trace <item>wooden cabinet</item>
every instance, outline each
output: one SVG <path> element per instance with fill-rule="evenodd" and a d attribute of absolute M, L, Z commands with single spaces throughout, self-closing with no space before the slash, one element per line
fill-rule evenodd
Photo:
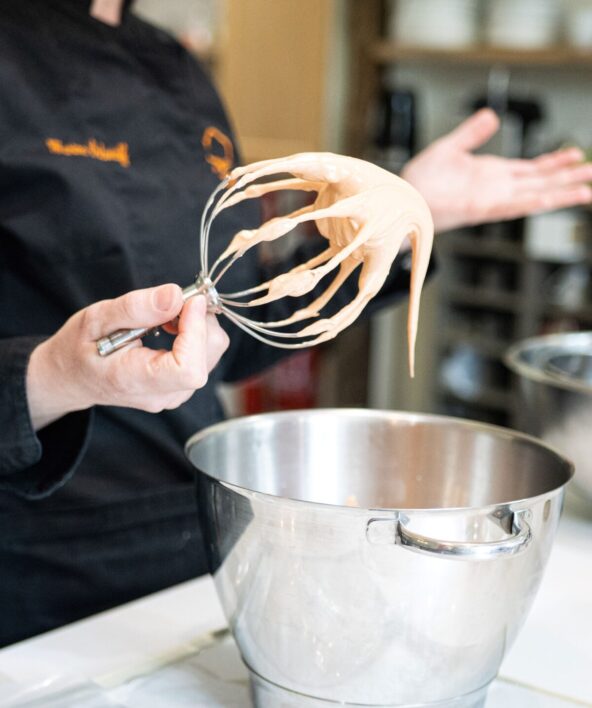
<path fill-rule="evenodd" d="M 335 144 L 340 132 L 336 122 L 335 92 L 339 90 L 342 70 L 339 65 L 339 44 L 343 39 L 339 34 L 342 10 L 339 0 L 227 0 L 217 56 L 216 76 L 241 142 L 245 160 L 250 161 L 287 155 L 298 152 L 324 150 Z"/>

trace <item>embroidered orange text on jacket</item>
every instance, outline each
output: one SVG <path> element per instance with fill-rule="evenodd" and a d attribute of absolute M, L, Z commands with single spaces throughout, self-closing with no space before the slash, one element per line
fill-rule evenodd
<path fill-rule="evenodd" d="M 234 150 L 232 142 L 229 137 L 217 128 L 213 126 L 209 126 L 204 131 L 201 142 L 205 152 L 205 158 L 214 173 L 222 180 L 228 174 L 232 167 L 234 162 Z"/>
<path fill-rule="evenodd" d="M 113 147 L 106 147 L 104 143 L 99 142 L 94 139 L 90 139 L 86 144 L 66 143 L 58 139 L 52 138 L 48 138 L 45 143 L 50 153 L 68 156 L 73 156 L 86 157 L 107 162 L 116 162 L 125 168 L 130 167 L 129 149 L 128 144 L 121 142 Z"/>

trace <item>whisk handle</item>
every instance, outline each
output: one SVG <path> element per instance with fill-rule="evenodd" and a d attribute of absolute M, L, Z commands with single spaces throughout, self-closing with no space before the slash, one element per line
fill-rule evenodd
<path fill-rule="evenodd" d="M 106 356 L 124 347 L 133 341 L 141 338 L 157 328 L 138 328 L 126 330 L 118 330 L 96 341 L 97 350 L 100 356 Z"/>
<path fill-rule="evenodd" d="M 141 338 L 150 333 L 159 334 L 158 327 L 150 328 L 149 327 L 138 328 L 125 330 L 118 330 L 106 336 L 99 339 L 96 343 L 98 354 L 101 356 L 107 356 L 131 343 L 133 341 Z M 186 300 L 195 295 L 205 293 L 207 285 L 205 287 L 202 280 L 199 279 L 194 283 L 182 290 L 183 299 Z"/>

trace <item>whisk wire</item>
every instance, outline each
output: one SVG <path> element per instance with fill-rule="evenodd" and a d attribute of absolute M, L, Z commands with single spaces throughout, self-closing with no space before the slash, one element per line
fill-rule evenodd
<path fill-rule="evenodd" d="M 231 198 L 233 204 L 247 198 L 243 194 L 250 185 L 250 181 L 238 180 L 228 188 L 230 181 L 227 177 L 212 193 L 205 206 L 200 225 L 200 243 L 201 279 L 207 282 L 209 291 L 216 303 L 218 312 L 226 317 L 238 327 L 263 343 L 285 349 L 299 349 L 308 346 L 316 340 L 314 336 L 306 337 L 300 332 L 285 332 L 275 329 L 286 325 L 286 320 L 271 322 L 255 320 L 238 313 L 235 309 L 248 309 L 253 307 L 252 303 L 239 300 L 263 291 L 269 291 L 269 282 L 231 293 L 219 293 L 216 288 L 218 284 L 231 267 L 240 259 L 242 253 L 228 253 L 224 251 L 214 262 L 210 269 L 208 259 L 211 229 L 214 220 Z M 330 248 L 294 270 L 298 271 L 327 260 L 333 254 Z M 315 313 L 298 319 L 311 319 L 319 315 Z"/>
<path fill-rule="evenodd" d="M 209 235 L 218 197 L 228 186 L 230 179 L 226 176 L 214 190 L 207 201 L 201 217 L 200 226 L 200 263 L 202 273 L 210 278 L 209 271 L 208 261 L 209 247 Z"/>
<path fill-rule="evenodd" d="M 224 307 L 222 313 L 238 327 L 256 339 L 264 343 L 277 348 L 288 349 L 300 349 L 309 346 L 316 338 L 304 341 L 289 343 L 274 340 L 270 336 L 284 336 L 289 333 L 270 332 L 262 328 L 253 327 L 252 322 L 246 318 L 240 316 Z M 294 337 L 302 339 L 302 335 L 298 333 L 292 333 Z"/>

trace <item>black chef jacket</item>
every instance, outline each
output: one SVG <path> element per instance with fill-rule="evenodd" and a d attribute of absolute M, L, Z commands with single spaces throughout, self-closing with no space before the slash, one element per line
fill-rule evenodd
<path fill-rule="evenodd" d="M 235 381 L 269 365 L 279 354 L 227 324 L 232 344 L 206 385 L 180 408 L 155 415 L 131 409 L 103 407 L 68 415 L 36 434 L 32 429 L 26 397 L 25 376 L 30 351 L 76 311 L 96 301 L 165 282 L 191 283 L 198 268 L 198 221 L 206 199 L 219 182 L 220 165 L 233 161 L 232 135 L 221 103 L 203 70 L 174 39 L 128 13 L 115 29 L 90 17 L 85 0 L 1 0 L 0 17 L 0 645 L 15 641 L 206 572 L 192 489 L 192 469 L 184 457 L 183 443 L 197 430 L 222 418 L 215 390 L 217 381 Z M 252 206 L 230 209 L 217 224 L 214 251 L 240 228 L 256 224 Z M 251 252 L 227 275 L 225 290 L 241 290 L 267 277 Z M 396 265 L 387 289 L 391 294 L 409 287 L 408 268 Z M 281 318 L 293 302 L 270 305 L 267 317 Z M 341 298 L 353 295 L 352 286 Z"/>

